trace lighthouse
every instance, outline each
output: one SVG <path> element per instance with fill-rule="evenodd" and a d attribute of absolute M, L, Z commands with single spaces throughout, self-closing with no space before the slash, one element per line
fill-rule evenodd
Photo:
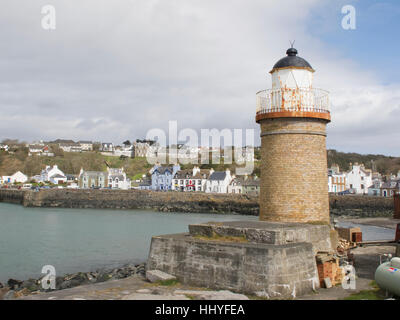
<path fill-rule="evenodd" d="M 291 46 L 286 52 L 287 56 L 279 60 L 272 68 L 270 72 L 272 79 L 272 88 L 258 92 L 256 96 L 256 122 L 260 124 L 261 130 L 261 155 L 260 220 L 265 221 L 311 223 L 329 223 L 329 205 L 327 171 L 326 136 L 326 126 L 330 121 L 329 96 L 327 91 L 314 88 L 313 83 L 314 70 L 306 60 L 298 56 L 297 50 Z"/>

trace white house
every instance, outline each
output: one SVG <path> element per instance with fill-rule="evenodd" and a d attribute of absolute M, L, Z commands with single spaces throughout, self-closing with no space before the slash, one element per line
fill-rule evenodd
<path fill-rule="evenodd" d="M 15 183 L 26 183 L 24 182 L 28 181 L 28 176 L 27 176 L 20 171 L 17 171 L 17 172 L 10 176 L 2 176 L 0 180 L 0 183 L 3 184 L 8 183 L 12 184 Z"/>
<path fill-rule="evenodd" d="M 43 151 L 44 146 L 42 145 L 36 144 L 32 144 L 28 146 L 29 150 L 29 156 L 42 153 Z"/>
<path fill-rule="evenodd" d="M 125 146 L 119 146 L 115 147 L 112 155 L 115 156 L 119 156 L 117 157 L 123 156 L 131 158 L 135 157 L 134 156 L 134 149 L 133 145 L 127 145 Z"/>
<path fill-rule="evenodd" d="M 360 165 L 357 163 L 353 164 L 350 164 L 350 171 L 346 175 L 346 189 L 352 190 L 357 194 L 368 194 L 368 189 L 372 184 L 372 171 L 365 168 L 363 164 Z"/>
<path fill-rule="evenodd" d="M 93 149 L 93 142 L 91 141 L 80 141 L 78 142 L 80 146 L 82 151 L 92 151 Z"/>
<path fill-rule="evenodd" d="M 208 193 L 227 193 L 228 191 L 228 187 L 232 179 L 232 177 L 229 169 L 225 170 L 227 171 L 216 171 L 211 174 L 207 181 L 206 186 L 206 190 L 204 190 Z"/>
<path fill-rule="evenodd" d="M 109 168 L 107 169 L 108 173 L 108 187 L 115 189 L 120 189 L 127 190 L 131 188 L 131 179 L 127 178 L 123 168 Z"/>
<path fill-rule="evenodd" d="M 30 156 L 34 155 L 41 156 L 46 156 L 53 157 L 54 155 L 54 153 L 50 152 L 50 150 L 49 146 L 40 144 L 30 144 L 32 145 L 28 145 L 29 151 L 28 155 Z"/>
<path fill-rule="evenodd" d="M 73 143 L 60 143 L 59 146 L 64 152 L 82 152 L 82 148 L 80 144 L 75 142 Z"/>
<path fill-rule="evenodd" d="M 20 171 L 18 171 L 12 175 L 11 178 L 12 183 L 16 182 L 19 183 L 25 183 L 28 179 L 28 177 Z"/>
<path fill-rule="evenodd" d="M 48 181 L 55 184 L 61 183 L 67 181 L 67 178 L 65 174 L 59 169 L 57 165 L 55 165 L 51 168 L 51 167 L 47 165 L 45 169 L 41 171 L 40 177 L 40 181 L 37 182 L 44 182 Z"/>
<path fill-rule="evenodd" d="M 102 143 L 100 147 L 100 151 L 108 152 L 112 152 L 114 151 L 114 147 L 113 143 Z"/>

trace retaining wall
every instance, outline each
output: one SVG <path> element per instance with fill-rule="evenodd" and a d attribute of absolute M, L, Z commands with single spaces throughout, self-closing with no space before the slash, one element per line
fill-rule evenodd
<path fill-rule="evenodd" d="M 215 194 L 180 192 L 160 192 L 141 190 L 97 190 L 43 189 L 38 192 L 31 190 L 0 189 L 0 202 L 18 203 L 25 206 L 38 207 L 90 208 L 137 209 L 148 209 L 167 212 L 212 213 L 235 213 L 247 215 L 258 215 L 259 211 L 258 197 L 234 194 Z M 330 215 L 336 215 L 368 217 L 392 216 L 394 208 L 393 198 L 348 195 L 342 196 L 330 195 Z"/>

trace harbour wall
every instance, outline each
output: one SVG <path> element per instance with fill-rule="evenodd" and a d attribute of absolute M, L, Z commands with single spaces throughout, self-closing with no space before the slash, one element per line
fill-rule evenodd
<path fill-rule="evenodd" d="M 18 190 L 0 189 L 0 202 L 18 203 L 28 207 L 50 207 L 73 208 L 99 208 L 122 209 L 147 209 L 165 212 L 213 213 L 234 213 L 246 215 L 258 215 L 258 202 L 256 197 L 243 195 L 221 194 L 192 193 L 186 192 L 159 192 L 143 190 L 105 190 L 80 189 L 76 190 L 66 189 L 43 189 L 39 191 L 29 190 Z"/>
<path fill-rule="evenodd" d="M 233 213 L 247 215 L 259 215 L 258 197 L 238 194 L 216 194 L 181 192 L 159 192 L 143 190 L 125 190 L 59 189 L 43 189 L 39 191 L 29 190 L 0 189 L 0 202 L 15 203 L 31 207 L 89 208 L 132 209 L 146 209 L 167 212 L 210 213 Z M 393 216 L 394 202 L 392 198 L 365 196 L 346 195 L 342 196 L 330 195 L 330 213 L 335 216 L 376 217 Z"/>

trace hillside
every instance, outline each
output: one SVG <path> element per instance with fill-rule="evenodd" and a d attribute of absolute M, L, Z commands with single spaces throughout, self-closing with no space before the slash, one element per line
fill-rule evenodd
<path fill-rule="evenodd" d="M 0 175 L 10 175 L 14 173 L 18 170 L 29 176 L 39 174 L 42 169 L 47 165 L 52 165 L 57 164 L 60 169 L 67 174 L 78 174 L 81 168 L 85 170 L 98 171 L 106 171 L 106 162 L 112 167 L 119 168 L 124 167 L 125 171 L 130 178 L 140 178 L 142 174 L 147 174 L 152 165 L 148 164 L 145 158 L 128 158 L 122 159 L 118 157 L 104 156 L 97 152 L 71 153 L 66 152 L 55 157 L 35 156 L 30 156 L 17 153 L 12 154 L 8 154 L 4 152 L 0 152 Z"/>
<path fill-rule="evenodd" d="M 39 173 L 47 165 L 52 165 L 57 164 L 62 171 L 69 174 L 78 174 L 81 168 L 85 170 L 102 171 L 106 171 L 106 162 L 112 167 L 123 167 L 130 178 L 136 179 L 140 178 L 143 174 L 147 174 L 152 165 L 147 163 L 146 158 L 128 158 L 122 159 L 118 157 L 104 156 L 97 152 L 70 153 L 66 152 L 57 152 L 55 157 L 33 156 L 28 156 L 28 151 L 22 148 L 11 154 L 4 151 L 0 151 L 0 175 L 11 175 L 17 171 L 21 171 L 30 177 Z M 338 164 L 341 170 L 346 171 L 349 169 L 349 163 L 364 163 L 367 169 L 374 167 L 374 171 L 378 171 L 382 174 L 397 173 L 400 169 L 400 158 L 381 155 L 364 155 L 356 153 L 345 153 L 334 150 L 328 150 L 328 164 L 329 168 L 333 164 Z M 212 168 L 217 171 L 229 168 L 234 172 L 236 164 L 226 165 L 222 164 L 204 164 L 200 165 L 201 168 L 208 169 Z M 259 160 L 254 163 L 254 169 L 253 173 L 260 176 Z M 181 165 L 181 169 L 188 169 L 194 166 L 190 164 L 185 165 Z M 259 152 L 256 152 L 254 157 L 259 158 Z"/>
<path fill-rule="evenodd" d="M 400 170 L 400 158 L 382 155 L 376 155 L 370 154 L 364 155 L 356 153 L 349 153 L 339 152 L 335 150 L 328 150 L 328 167 L 334 164 L 338 164 L 342 171 L 349 171 L 349 164 L 357 162 L 359 163 L 363 163 L 367 169 L 371 169 L 385 175 L 392 173 L 395 174 Z"/>

